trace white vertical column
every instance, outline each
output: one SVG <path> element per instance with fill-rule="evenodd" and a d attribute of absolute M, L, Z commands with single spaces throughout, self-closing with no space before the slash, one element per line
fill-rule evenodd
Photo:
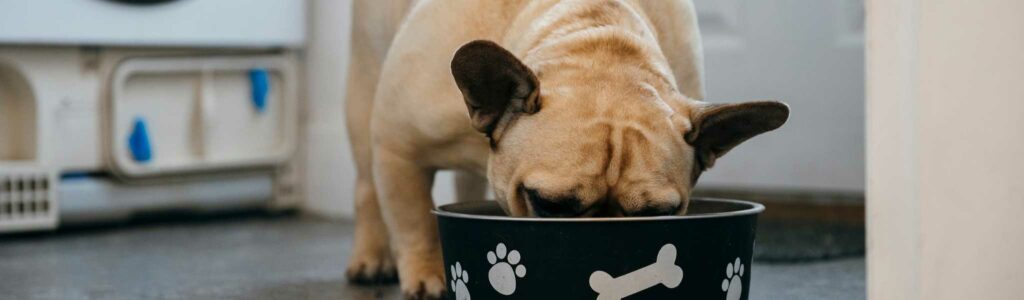
<path fill-rule="evenodd" d="M 1005 0 L 960 1 L 870 0 L 868 6 L 867 87 L 868 293 L 870 299 L 1019 299 L 1024 293 L 1024 257 L 1024 219 L 1020 215 L 1024 208 L 1024 90 L 1024 20 L 1018 16 L 1024 9 L 1024 2 Z"/>
<path fill-rule="evenodd" d="M 917 93 L 916 80 L 916 1 L 897 1 L 878 0 L 867 2 L 866 47 L 866 157 L 867 216 L 868 293 L 869 299 L 919 299 L 919 203 L 916 195 L 915 174 L 914 107 Z"/>

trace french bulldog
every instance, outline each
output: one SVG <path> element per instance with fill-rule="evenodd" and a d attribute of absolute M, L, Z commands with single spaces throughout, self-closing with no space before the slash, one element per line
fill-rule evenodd
<path fill-rule="evenodd" d="M 377 282 L 397 279 L 406 298 L 440 298 L 446 288 L 431 188 L 437 170 L 456 170 L 457 201 L 480 200 L 488 183 L 500 205 L 511 216 L 554 217 L 597 217 L 674 215 L 686 213 L 690 192 L 702 172 L 713 166 L 716 160 L 743 141 L 784 125 L 790 111 L 784 103 L 771 101 L 713 104 L 704 100 L 702 47 L 693 4 L 688 0 L 509 0 L 501 1 L 410 0 L 356 0 L 353 9 L 353 33 L 346 106 L 347 124 L 357 170 L 355 244 L 346 275 L 352 282 Z"/>

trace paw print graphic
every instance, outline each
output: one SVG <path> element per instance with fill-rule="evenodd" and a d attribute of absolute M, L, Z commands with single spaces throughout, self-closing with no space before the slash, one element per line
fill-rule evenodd
<path fill-rule="evenodd" d="M 495 251 L 489 251 L 487 254 L 488 261 L 492 266 L 488 273 L 489 280 L 493 288 L 499 293 L 507 296 L 512 294 L 516 291 L 517 278 L 524 278 L 526 274 L 526 269 L 524 265 L 520 264 L 521 257 L 519 252 L 515 250 L 507 251 L 506 247 L 503 243 L 499 243 L 496 247 Z"/>
<path fill-rule="evenodd" d="M 735 262 L 727 264 L 726 273 L 726 279 L 723 280 L 721 288 L 726 294 L 726 300 L 737 300 L 741 298 L 742 292 L 742 276 L 744 272 L 744 267 L 739 258 L 736 258 Z"/>
<path fill-rule="evenodd" d="M 451 291 L 455 293 L 455 300 L 471 300 L 470 295 L 466 284 L 469 280 L 467 271 L 462 269 L 461 265 L 458 261 L 454 266 L 451 266 Z"/>

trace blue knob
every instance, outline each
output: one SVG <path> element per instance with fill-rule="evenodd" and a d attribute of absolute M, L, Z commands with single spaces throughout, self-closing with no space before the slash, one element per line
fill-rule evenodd
<path fill-rule="evenodd" d="M 253 69 L 249 71 L 249 75 L 251 83 L 252 95 L 252 99 L 254 106 L 258 112 L 262 113 L 266 110 L 268 95 L 270 88 L 270 80 L 268 71 L 264 69 Z"/>
<path fill-rule="evenodd" d="M 132 130 L 128 139 L 128 144 L 132 157 L 138 162 L 144 163 L 150 161 L 152 158 L 152 149 L 146 123 L 144 119 L 140 117 L 136 117 Z"/>

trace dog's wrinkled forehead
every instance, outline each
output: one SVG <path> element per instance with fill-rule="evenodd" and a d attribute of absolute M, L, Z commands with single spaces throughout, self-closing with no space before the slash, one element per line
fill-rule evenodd
<path fill-rule="evenodd" d="M 498 197 L 511 215 L 574 216 L 595 215 L 595 209 L 631 215 L 684 213 L 689 191 L 701 172 L 712 166 L 716 160 L 738 144 L 754 136 L 780 127 L 788 119 L 789 110 L 785 104 L 773 101 L 761 101 L 726 104 L 713 104 L 688 99 L 673 86 L 671 76 L 660 76 L 659 68 L 617 60 L 591 60 L 574 63 L 552 63 L 529 67 L 510 52 L 490 41 L 473 41 L 457 50 L 452 62 L 453 75 L 467 106 L 472 126 L 487 136 L 491 147 L 488 177 Z M 596 61 L 608 62 L 599 66 Z"/>
<path fill-rule="evenodd" d="M 518 120 L 503 140 L 499 152 L 496 157 L 512 157 L 505 161 L 497 161 L 498 164 L 508 163 L 523 169 L 515 173 L 523 174 L 522 185 L 550 197 L 575 197 L 584 202 L 594 201 L 610 197 L 664 197 L 676 199 L 680 197 L 675 187 L 666 192 L 654 186 L 673 187 L 678 180 L 672 177 L 686 178 L 685 170 L 689 170 L 687 148 L 683 136 L 687 122 L 678 122 L 678 114 L 666 105 L 650 90 L 637 86 L 617 89 L 613 86 L 552 89 L 541 93 L 541 111 Z M 631 195 L 634 191 L 648 195 Z"/>

